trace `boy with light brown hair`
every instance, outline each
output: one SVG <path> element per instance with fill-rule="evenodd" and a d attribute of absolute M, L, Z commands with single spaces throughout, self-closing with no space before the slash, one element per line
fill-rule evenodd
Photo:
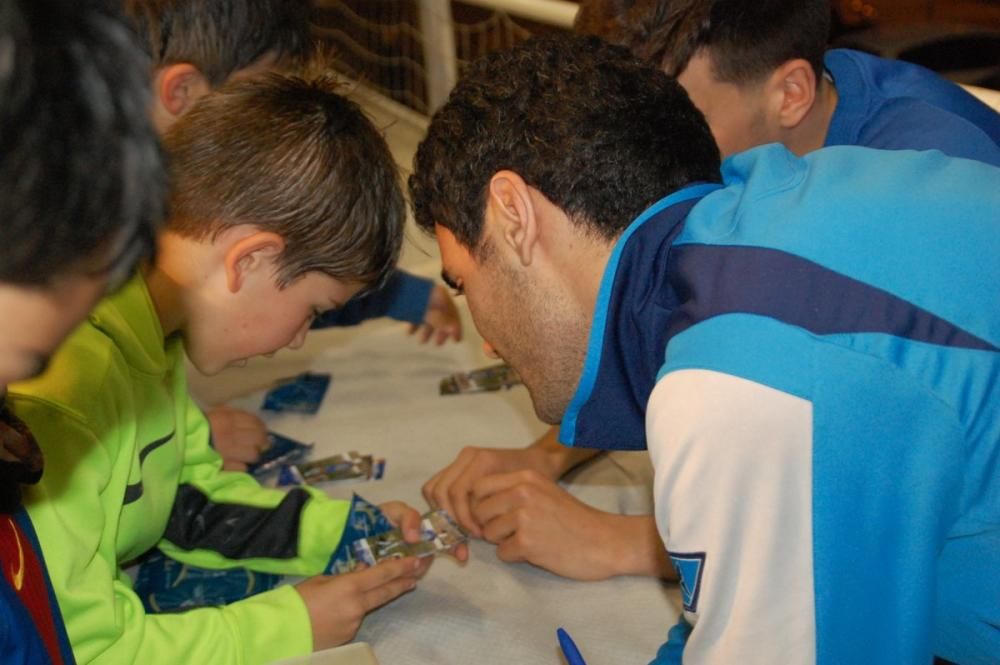
<path fill-rule="evenodd" d="M 228 81 L 250 78 L 275 69 L 295 69 L 313 55 L 314 43 L 310 33 L 309 2 L 302 0 L 127 0 L 124 6 L 154 63 L 152 116 L 158 131 L 163 134 L 204 96 Z M 387 317 L 409 323 L 410 332 L 423 342 L 433 340 L 436 345 L 461 338 L 461 320 L 445 286 L 401 270 L 393 270 L 381 287 L 317 318 L 314 328 L 355 325 L 372 318 Z M 208 411 L 214 442 L 229 470 L 244 470 L 256 460 L 269 441 L 263 422 L 253 414 L 221 404 Z"/>
<path fill-rule="evenodd" d="M 251 357 L 300 344 L 315 317 L 382 283 L 392 270 L 400 249 L 405 212 L 394 163 L 380 135 L 355 104 L 337 94 L 331 80 L 268 76 L 229 83 L 202 100 L 174 124 L 164 137 L 172 172 L 170 218 L 156 258 L 115 295 L 104 300 L 54 358 L 49 374 L 11 390 L 13 404 L 33 429 L 52 466 L 25 499 L 44 551 L 51 552 L 50 570 L 75 655 L 80 662 L 167 662 L 262 663 L 344 643 L 353 637 L 365 613 L 413 588 L 430 563 L 409 558 L 334 577 L 326 577 L 339 550 L 351 507 L 310 487 L 284 492 L 261 488 L 249 474 L 221 471 L 222 460 L 211 447 L 208 422 L 188 394 L 184 358 L 208 375 Z M 199 608 L 182 613 L 147 615 L 121 566 L 155 546 L 178 561 L 208 568 L 242 568 L 311 577 L 295 587 L 285 586 L 224 607 Z M 382 507 L 412 542 L 417 539 L 418 513 L 395 501 Z"/>

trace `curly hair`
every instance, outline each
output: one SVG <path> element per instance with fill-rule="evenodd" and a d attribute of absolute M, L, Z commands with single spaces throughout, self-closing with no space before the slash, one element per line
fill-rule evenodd
<path fill-rule="evenodd" d="M 339 279 L 359 280 L 375 288 L 385 281 L 399 257 L 406 211 L 396 166 L 382 135 L 354 102 L 337 93 L 338 84 L 330 77 L 307 78 L 270 74 L 252 79 L 231 81 L 202 99 L 169 130 L 163 140 L 170 158 L 171 185 L 169 231 L 198 239 L 211 237 L 234 225 L 247 224 L 282 235 L 287 245 L 279 258 L 279 283 L 286 285 L 308 272 L 319 271 Z"/>
<path fill-rule="evenodd" d="M 818 77 L 823 73 L 823 60 L 830 29 L 830 6 L 826 0 L 668 0 L 583 0 L 573 26 L 578 33 L 596 35 L 611 43 L 628 47 L 636 56 L 653 63 L 672 76 L 680 75 L 696 52 L 705 48 L 711 53 L 714 76 L 720 81 L 741 85 L 758 81 L 786 61 L 801 58 L 807 60 Z"/>
<path fill-rule="evenodd" d="M 511 169 L 560 208 L 578 225 L 593 236 L 612 241 L 645 209 L 664 196 L 694 181 L 719 181 L 720 155 L 704 118 L 675 81 L 632 56 L 626 49 L 609 45 L 594 37 L 563 36 L 538 37 L 509 50 L 495 52 L 470 65 L 442 108 L 433 117 L 426 137 L 417 150 L 409 186 L 417 225 L 430 232 L 437 223 L 450 230 L 462 244 L 479 252 L 487 184 L 495 172 Z"/>

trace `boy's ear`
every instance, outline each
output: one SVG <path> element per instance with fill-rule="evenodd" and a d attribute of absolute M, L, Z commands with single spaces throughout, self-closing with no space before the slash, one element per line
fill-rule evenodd
<path fill-rule="evenodd" d="M 155 72 L 153 85 L 159 123 L 164 129 L 193 106 L 196 101 L 211 91 L 211 86 L 208 80 L 195 66 L 188 63 L 179 63 L 161 67 Z"/>
<path fill-rule="evenodd" d="M 529 185 L 514 171 L 503 170 L 494 174 L 489 183 L 485 218 L 487 226 L 491 226 L 496 237 L 514 251 L 523 266 L 527 266 L 531 264 L 538 239 L 539 230 L 538 226 L 537 211 L 531 197 Z"/>
<path fill-rule="evenodd" d="M 786 62 L 775 70 L 769 80 L 768 86 L 775 116 L 782 129 L 791 129 L 797 126 L 808 114 L 815 102 L 817 91 L 817 78 L 810 63 L 803 59 L 794 59 Z"/>
<path fill-rule="evenodd" d="M 275 272 L 277 258 L 285 248 L 285 241 L 280 235 L 270 232 L 256 231 L 235 241 L 225 250 L 224 263 L 227 287 L 230 293 L 237 293 L 246 286 L 248 281 L 254 278 L 273 280 Z"/>

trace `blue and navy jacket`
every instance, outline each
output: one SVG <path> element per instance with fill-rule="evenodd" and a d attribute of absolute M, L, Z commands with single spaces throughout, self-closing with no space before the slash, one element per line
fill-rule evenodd
<path fill-rule="evenodd" d="M 876 151 L 854 147 L 830 148 L 799 159 L 776 144 L 733 156 L 723 165 L 724 189 L 701 185 L 678 192 L 655 205 L 632 224 L 613 249 L 599 293 L 583 375 L 561 425 L 560 439 L 570 445 L 601 448 L 649 448 L 656 472 L 655 497 L 657 526 L 681 579 L 684 615 L 656 662 L 743 662 L 890 663 L 929 662 L 934 654 L 959 663 L 994 663 L 1000 646 L 1000 390 L 1000 168 L 932 152 Z"/>
<path fill-rule="evenodd" d="M 1000 114 L 955 84 L 922 67 L 906 62 L 883 59 L 857 51 L 838 49 L 827 52 L 824 63 L 834 82 L 838 95 L 838 103 L 828 129 L 825 146 L 854 145 L 883 149 L 937 149 L 951 156 L 968 158 L 1000 166 Z"/>

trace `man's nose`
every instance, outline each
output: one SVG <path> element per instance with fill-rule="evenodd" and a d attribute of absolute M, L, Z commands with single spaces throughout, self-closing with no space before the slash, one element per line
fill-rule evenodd
<path fill-rule="evenodd" d="M 486 356 L 495 359 L 499 359 L 500 356 L 492 345 L 488 342 L 484 341 L 483 344 L 483 350 Z"/>

